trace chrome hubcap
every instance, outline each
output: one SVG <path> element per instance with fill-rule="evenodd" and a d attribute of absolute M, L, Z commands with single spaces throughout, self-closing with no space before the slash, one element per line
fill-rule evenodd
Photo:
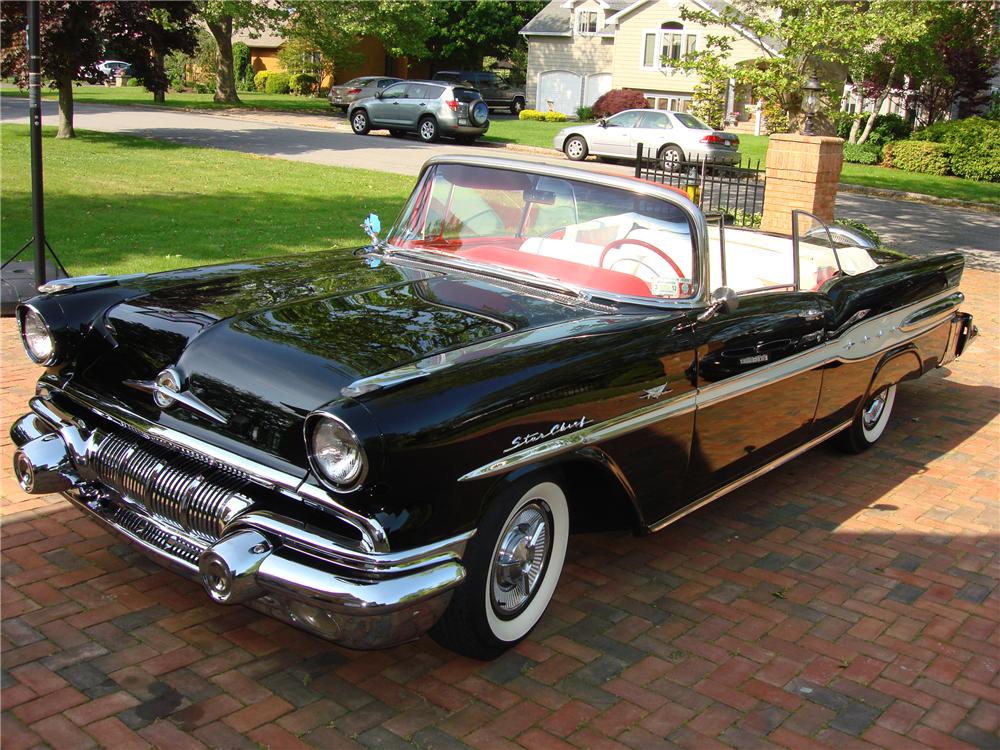
<path fill-rule="evenodd" d="M 872 429 L 878 422 L 885 408 L 887 391 L 883 390 L 874 397 L 865 409 L 863 413 L 863 424 L 866 429 Z"/>
<path fill-rule="evenodd" d="M 363 130 L 365 126 L 365 120 L 364 116 L 359 114 L 354 119 L 354 128 L 357 130 Z"/>
<path fill-rule="evenodd" d="M 502 532 L 491 576 L 494 607 L 499 616 L 509 618 L 516 616 L 528 603 L 538 586 L 548 557 L 550 542 L 549 515 L 541 503 L 536 501 L 524 506 Z"/>
<path fill-rule="evenodd" d="M 434 126 L 431 122 L 425 121 L 421 126 L 421 135 L 426 139 L 430 139 L 434 134 Z"/>

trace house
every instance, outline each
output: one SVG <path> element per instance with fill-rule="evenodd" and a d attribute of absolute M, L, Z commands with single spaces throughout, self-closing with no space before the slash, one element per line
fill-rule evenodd
<path fill-rule="evenodd" d="M 362 60 L 356 65 L 336 70 L 332 77 L 326 76 L 320 85 L 324 88 L 334 84 L 343 83 L 356 77 L 367 75 L 385 75 L 403 78 L 430 78 L 429 63 L 389 55 L 381 41 L 374 37 L 364 37 L 359 40 L 357 50 L 362 56 Z M 268 31 L 253 37 L 243 32 L 238 32 L 233 35 L 233 43 L 242 42 L 249 47 L 251 64 L 255 73 L 264 70 L 275 72 L 286 70 L 278 56 L 281 48 L 285 43 L 285 37 Z"/>
<path fill-rule="evenodd" d="M 733 37 L 731 62 L 757 58 L 768 53 L 777 54 L 775 43 L 720 24 L 707 26 L 684 21 L 681 16 L 682 7 L 719 14 L 727 4 L 720 0 L 552 0 L 521 31 L 528 44 L 526 99 L 540 110 L 552 109 L 572 115 L 579 106 L 589 106 L 603 93 L 613 88 L 638 89 L 645 94 L 650 107 L 678 111 L 688 111 L 698 76 L 670 67 L 669 61 L 701 48 L 708 34 Z M 730 82 L 726 112 L 737 112 L 744 123 L 752 118 L 750 91 L 738 91 Z"/>

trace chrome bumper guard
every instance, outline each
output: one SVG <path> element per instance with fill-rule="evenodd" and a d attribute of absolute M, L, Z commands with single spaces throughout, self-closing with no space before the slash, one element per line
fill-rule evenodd
<path fill-rule="evenodd" d="M 31 400 L 32 412 L 16 421 L 9 432 L 15 444 L 14 473 L 26 493 L 59 492 L 156 562 L 203 584 L 209 596 L 219 604 L 241 603 L 340 644 L 354 648 L 379 648 L 417 638 L 434 623 L 450 602 L 452 591 L 466 576 L 460 558 L 471 533 L 420 548 L 401 552 L 370 552 L 337 535 L 258 508 L 241 495 L 234 507 L 230 495 L 201 509 L 194 523 L 183 523 L 166 511 L 182 508 L 189 515 L 192 497 L 205 492 L 200 475 L 185 484 L 175 467 L 156 466 L 158 475 L 170 475 L 170 482 L 148 481 L 153 490 L 141 485 L 119 465 L 118 474 L 101 464 L 102 447 L 123 438 L 89 427 L 54 408 L 46 396 Z M 142 464 L 154 461 L 143 453 L 141 435 L 131 437 Z M 165 486 L 180 488 L 180 498 L 166 498 Z M 205 511 L 217 514 L 206 520 Z"/>

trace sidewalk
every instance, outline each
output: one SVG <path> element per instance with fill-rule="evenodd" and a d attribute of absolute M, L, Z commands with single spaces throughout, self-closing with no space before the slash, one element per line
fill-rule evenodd
<path fill-rule="evenodd" d="M 0 500 L 3 578 L 3 749 L 115 747 L 225 748 L 545 748 L 790 748 L 996 748 L 1000 716 L 1000 513 L 997 478 L 1000 430 L 1000 351 L 998 345 L 1000 275 L 971 269 L 963 287 L 982 334 L 961 360 L 899 389 L 892 421 L 881 443 L 862 456 L 845 456 L 823 445 L 655 535 L 639 539 L 620 533 L 575 535 L 554 604 L 526 643 L 493 663 L 462 659 L 424 639 L 389 651 L 362 653 L 338 648 L 244 608 L 212 606 L 201 588 L 144 560 L 57 497 L 27 497 L 12 483 L 7 425 L 24 410 L 39 371 L 23 357 L 11 319 L 0 320 L 3 378 L 0 396 Z"/>

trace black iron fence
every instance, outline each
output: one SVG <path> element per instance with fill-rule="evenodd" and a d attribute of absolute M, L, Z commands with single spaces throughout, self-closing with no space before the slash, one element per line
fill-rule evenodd
<path fill-rule="evenodd" d="M 759 161 L 728 165 L 703 159 L 683 159 L 661 158 L 654 149 L 638 144 L 636 158 L 635 176 L 684 190 L 694 202 L 706 212 L 720 212 L 728 217 L 727 222 L 740 226 L 759 226 L 764 204 L 765 182 L 765 172 Z"/>

